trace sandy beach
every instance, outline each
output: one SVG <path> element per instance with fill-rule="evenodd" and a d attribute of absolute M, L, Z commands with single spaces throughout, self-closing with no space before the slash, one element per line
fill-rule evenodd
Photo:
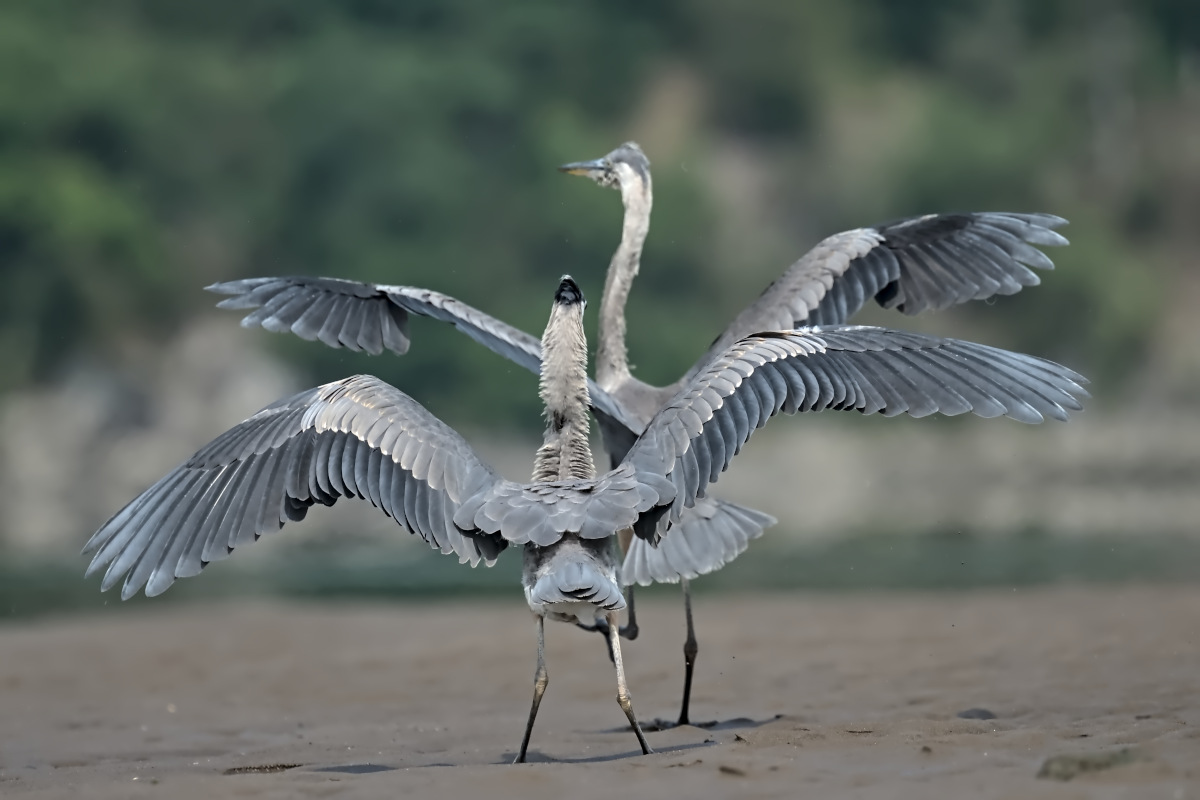
<path fill-rule="evenodd" d="M 0 627 L 0 796 L 117 798 L 468 797 L 777 797 L 1200 798 L 1200 586 L 1077 588 L 936 594 L 700 596 L 696 609 L 700 644 L 692 718 L 718 724 L 647 732 L 654 755 L 642 756 L 614 698 L 615 678 L 599 637 L 558 624 L 546 626 L 550 684 L 531 743 L 532 764 L 511 767 L 530 699 L 534 654 L 534 628 L 520 596 L 424 605 L 320 605 L 251 601 L 144 610 L 112 605 L 101 614 Z M 642 637 L 625 646 L 631 693 L 643 721 L 677 715 L 682 675 L 682 610 L 672 599 L 658 597 L 642 606 Z M 960 719 L 967 709 L 986 709 L 995 719 Z"/>

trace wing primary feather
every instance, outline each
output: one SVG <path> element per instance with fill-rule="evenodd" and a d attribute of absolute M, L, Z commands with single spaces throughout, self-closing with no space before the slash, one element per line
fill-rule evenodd
<path fill-rule="evenodd" d="M 316 340 L 335 303 L 335 295 L 317 291 L 310 299 L 310 305 L 296 321 L 291 325 L 291 332 L 308 342 Z"/>
<path fill-rule="evenodd" d="M 270 315 L 261 320 L 260 324 L 265 329 L 276 333 L 289 332 L 295 322 L 299 320 L 309 305 L 309 299 L 300 291 L 295 288 L 291 288 L 278 295 L 278 303 L 271 303 L 276 308 Z"/>
<path fill-rule="evenodd" d="M 704 487 L 709 482 L 714 466 L 714 461 L 706 428 L 693 438 L 688 455 L 692 456 L 695 460 L 697 480 L 694 492 L 695 496 L 702 497 L 704 493 Z"/>
<path fill-rule="evenodd" d="M 1014 389 L 1019 387 L 1019 381 L 1014 387 L 1007 376 L 1000 373 L 995 362 L 983 359 L 976 354 L 967 351 L 947 348 L 944 352 L 947 358 L 957 363 L 960 369 L 973 375 L 978 386 L 990 386 L 990 391 L 1005 408 L 1005 416 L 1031 424 L 1043 422 L 1043 415 L 1016 393 Z"/>
<path fill-rule="evenodd" d="M 285 308 L 293 299 L 290 291 L 286 288 L 276 293 L 259 308 L 246 316 L 241 323 L 246 327 L 266 327 L 272 324 L 271 320 L 280 310 Z"/>
<path fill-rule="evenodd" d="M 220 468 L 210 491 L 206 493 L 207 507 L 205 518 L 196 538 L 197 554 L 201 563 L 207 563 L 222 557 L 216 554 L 217 547 L 216 542 L 221 530 L 221 525 L 235 491 L 231 484 L 238 474 L 234 465 L 230 465 Z M 223 553 L 225 547 L 218 548 Z"/>
<path fill-rule="evenodd" d="M 436 541 L 432 541 L 421 528 L 418 521 L 417 507 L 420 484 L 406 469 L 406 488 L 404 496 L 404 515 L 408 529 L 419 536 L 436 549 L 441 547 Z"/>
<path fill-rule="evenodd" d="M 86 544 L 81 553 L 94 556 L 84 576 L 90 577 L 103 565 L 108 564 L 136 532 L 136 524 L 140 515 L 146 513 L 148 505 L 171 477 L 169 473 L 125 506 L 102 525 Z"/>
<path fill-rule="evenodd" d="M 355 303 L 352 297 L 344 295 L 337 295 L 332 302 L 326 318 L 317 334 L 317 338 L 324 344 L 332 348 L 340 348 L 344 346 L 340 338 L 340 333 L 346 324 L 347 319 L 351 314 Z"/>
<path fill-rule="evenodd" d="M 153 519 L 162 508 L 161 497 L 174 489 L 184 477 L 183 473 L 176 471 L 171 473 L 153 488 L 153 494 L 147 498 L 127 524 L 128 535 L 116 537 L 98 552 L 95 561 L 100 563 L 102 558 L 109 562 L 101 585 L 102 591 L 106 591 L 117 583 L 120 579 L 136 562 L 141 543 L 148 534 L 146 522 Z"/>
<path fill-rule="evenodd" d="M 344 347 L 356 352 L 361 351 L 360 340 L 364 319 L 359 302 L 348 306 L 347 312 L 342 319 L 342 324 L 337 336 L 337 341 Z"/>
<path fill-rule="evenodd" d="M 381 298 L 373 298 L 366 302 L 359 334 L 358 344 L 370 355 L 380 355 L 383 350 L 383 332 L 387 301 Z"/>
<path fill-rule="evenodd" d="M 1042 402 L 1041 412 L 1063 413 L 1058 401 L 1064 399 L 1071 401 L 1070 395 L 1062 393 L 1038 375 L 1030 372 L 1028 364 L 1015 354 L 966 343 L 956 343 L 947 349 L 947 353 L 957 353 L 979 365 L 981 370 L 985 365 L 989 367 L 988 376 L 994 384 L 1001 385 L 1002 379 L 1007 381 L 1006 389 L 1020 400 L 1032 406 L 1033 400 L 1027 396 L 1031 395 Z M 1058 398 L 1052 397 L 1051 393 L 1060 393 Z"/>
<path fill-rule="evenodd" d="M 922 377 L 926 393 L 934 401 L 938 413 L 949 416 L 953 416 L 971 411 L 974 406 L 962 392 L 979 393 L 971 386 L 960 387 L 961 381 L 954 375 L 946 370 L 936 361 L 930 358 L 923 352 L 916 352 L 901 348 L 887 354 L 887 359 L 895 364 L 897 368 Z"/>
<path fill-rule="evenodd" d="M 123 593 L 132 585 L 132 594 L 144 585 L 146 596 L 153 597 L 165 591 L 175 579 L 175 566 L 182 554 L 188 550 L 198 527 L 193 521 L 198 502 L 203 497 L 206 486 L 205 476 L 201 474 L 192 474 L 186 490 L 176 503 L 172 515 L 165 520 L 162 527 L 171 532 L 169 536 L 159 535 L 164 541 L 159 555 L 154 555 L 148 547 L 126 580 Z"/>
<path fill-rule="evenodd" d="M 709 426 L 710 450 L 712 457 L 712 470 L 709 476 L 710 483 L 716 481 L 719 474 L 727 468 L 735 454 L 735 449 L 738 445 L 737 432 L 729 410 L 730 398 L 726 398 L 722 406 L 714 411 L 714 418 L 715 424 Z"/>
<path fill-rule="evenodd" d="M 382 465 L 384 458 L 381 453 L 368 445 L 360 449 L 366 453 L 365 480 L 359 487 L 364 496 L 377 508 L 382 508 L 382 497 L 380 493 L 381 482 L 380 480 Z"/>
<path fill-rule="evenodd" d="M 163 557 L 173 543 L 179 527 L 171 525 L 178 520 L 178 513 L 181 509 L 173 503 L 163 503 L 165 513 L 152 526 L 147 528 L 145 541 L 136 550 L 137 556 L 127 574 L 122 587 L 121 596 L 123 600 L 132 596 L 153 576 Z M 182 504 L 187 502 L 187 495 L 194 487 L 194 476 L 185 476 L 181 486 L 170 499 Z"/>
<path fill-rule="evenodd" d="M 180 532 L 180 523 L 183 513 L 189 508 L 198 485 L 199 476 L 192 474 L 182 474 L 167 495 L 159 499 L 157 511 L 144 521 L 138 546 L 130 548 L 129 553 L 136 556 L 129 567 L 122 591 L 122 598 L 126 599 L 137 591 L 154 573 L 164 555 L 172 546 Z"/>
<path fill-rule="evenodd" d="M 259 535 L 278 530 L 282 524 L 282 505 L 285 496 L 287 475 L 286 470 L 294 454 L 290 454 L 280 449 L 276 449 L 263 454 L 264 465 L 258 487 L 257 502 L 257 509 L 252 515 L 254 531 Z"/>

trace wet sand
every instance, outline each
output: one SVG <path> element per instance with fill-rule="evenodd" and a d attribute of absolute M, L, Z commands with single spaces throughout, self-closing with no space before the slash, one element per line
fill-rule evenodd
<path fill-rule="evenodd" d="M 600 638 L 559 624 L 547 624 L 548 689 L 531 745 L 532 765 L 510 766 L 529 704 L 534 660 L 533 626 L 517 591 L 513 597 L 425 605 L 343 606 L 240 602 L 145 610 L 115 605 L 99 615 L 0 627 L 0 797 L 106 798 L 513 797 L 1200 798 L 1200 587 L 1026 590 L 945 594 L 702 596 L 696 602 L 700 642 L 692 718 L 719 724 L 648 732 L 656 754 L 643 758 L 614 698 L 615 680 Z M 682 613 L 676 602 L 658 598 L 642 608 L 642 637 L 625 647 L 631 694 L 643 720 L 676 715 L 682 679 Z M 1037 776 L 1047 759 L 1062 756 L 1048 768 L 1060 777 L 1093 766 L 1069 781 Z M 962 719 L 959 711 L 986 708 L 996 719 Z"/>

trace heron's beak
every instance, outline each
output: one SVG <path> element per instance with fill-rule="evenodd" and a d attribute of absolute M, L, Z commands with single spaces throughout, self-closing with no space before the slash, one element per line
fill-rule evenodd
<path fill-rule="evenodd" d="M 595 179 L 598 174 L 602 173 L 605 169 L 605 163 L 603 158 L 588 161 L 574 162 L 562 165 L 557 168 L 566 174 L 586 176 Z"/>

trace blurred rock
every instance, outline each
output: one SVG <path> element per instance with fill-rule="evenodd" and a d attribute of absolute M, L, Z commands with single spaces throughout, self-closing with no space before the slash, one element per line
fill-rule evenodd
<path fill-rule="evenodd" d="M 195 324 L 162 349 L 149 350 L 123 373 L 105 371 L 93 364 L 74 366 L 55 385 L 9 394 L 0 407 L 0 485 L 7 500 L 0 508 L 0 547 L 42 555 L 75 555 L 94 529 L 155 480 L 212 437 L 266 405 L 298 389 L 295 378 L 281 364 L 256 349 L 244 332 L 224 320 Z"/>

